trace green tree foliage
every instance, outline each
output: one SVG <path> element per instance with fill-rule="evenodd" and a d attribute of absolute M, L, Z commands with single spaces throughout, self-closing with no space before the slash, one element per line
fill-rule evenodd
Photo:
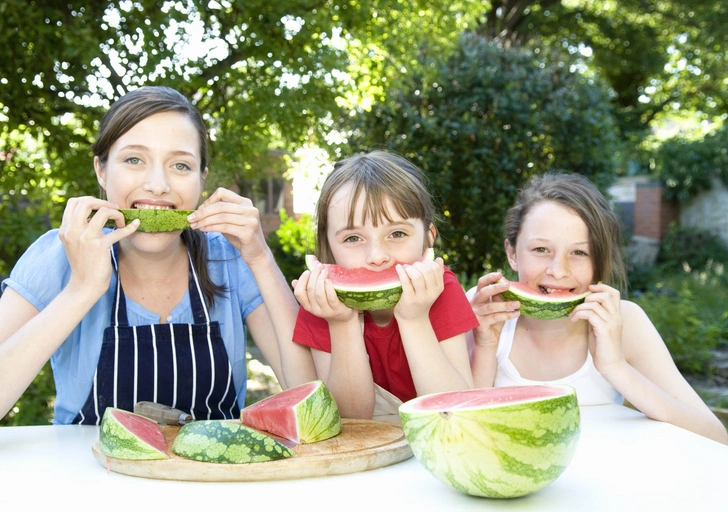
<path fill-rule="evenodd" d="M 267 242 L 278 264 L 288 283 L 298 278 L 306 268 L 305 261 L 305 255 L 314 253 L 315 239 L 315 233 L 312 218 L 309 214 L 302 214 L 298 219 L 288 216 L 285 210 L 280 209 L 281 226 L 268 236 Z"/>
<path fill-rule="evenodd" d="M 728 187 L 728 124 L 703 138 L 696 140 L 678 136 L 663 142 L 657 150 L 655 155 L 659 178 L 666 184 L 664 197 L 669 200 L 675 200 L 686 201 L 703 191 L 710 190 L 715 179 L 719 180 Z"/>
<path fill-rule="evenodd" d="M 454 271 L 472 276 L 482 273 L 483 269 L 504 267 L 502 224 L 506 209 L 512 205 L 517 191 L 530 176 L 549 170 L 562 170 L 582 173 L 603 187 L 610 183 L 614 174 L 613 155 L 617 146 L 614 123 L 604 89 L 565 68 L 544 67 L 529 51 L 501 48 L 476 35 L 463 38 L 455 55 L 442 67 L 433 82 L 415 79 L 409 89 L 393 94 L 390 104 L 378 106 L 356 118 L 351 127 L 353 132 L 346 150 L 371 148 L 383 145 L 413 160 L 427 173 L 445 218 L 441 226 L 442 250 Z"/>
<path fill-rule="evenodd" d="M 206 116 L 213 141 L 209 186 L 237 186 L 243 195 L 252 195 L 251 186 L 279 160 L 270 156 L 271 150 L 294 148 L 330 129 L 326 119 L 341 103 L 356 104 L 371 100 L 416 61 L 418 41 L 426 37 L 433 48 L 444 47 L 467 27 L 465 11 L 475 9 L 470 2 L 375 0 L 222 1 L 217 2 L 150 0 L 103 2 L 95 0 L 52 2 L 6 0 L 0 4 L 0 176 L 1 275 L 7 274 L 23 249 L 49 225 L 58 226 L 66 197 L 97 193 L 89 148 L 103 110 L 126 91 L 146 84 L 171 85 L 192 99 Z"/>

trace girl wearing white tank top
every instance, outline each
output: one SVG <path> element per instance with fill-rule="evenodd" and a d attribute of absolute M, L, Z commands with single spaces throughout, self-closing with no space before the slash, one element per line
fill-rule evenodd
<path fill-rule="evenodd" d="M 553 173 L 534 178 L 519 194 L 515 204 L 508 212 L 504 225 L 506 256 L 520 283 L 546 294 L 558 291 L 567 291 L 577 294 L 592 292 L 568 317 L 555 320 L 540 320 L 520 315 L 518 301 L 503 301 L 499 294 L 508 288 L 508 282 L 497 283 L 503 274 L 495 272 L 484 275 L 467 294 L 480 325 L 472 331 L 470 340 L 471 366 L 476 387 L 559 382 L 575 386 L 580 405 L 620 403 L 622 396 L 649 418 L 667 422 L 728 445 L 728 433 L 725 428 L 680 374 L 656 328 L 638 305 L 620 298 L 619 288 L 625 289 L 626 278 L 619 245 L 619 223 L 605 198 L 592 183 L 581 175 Z"/>

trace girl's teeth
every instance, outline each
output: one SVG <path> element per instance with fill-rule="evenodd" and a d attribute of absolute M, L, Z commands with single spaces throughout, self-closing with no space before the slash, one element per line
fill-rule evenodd
<path fill-rule="evenodd" d="M 172 209 L 171 207 L 167 206 L 150 205 L 146 204 L 135 204 L 134 207 L 136 209 L 146 209 L 159 210 L 163 210 Z"/>

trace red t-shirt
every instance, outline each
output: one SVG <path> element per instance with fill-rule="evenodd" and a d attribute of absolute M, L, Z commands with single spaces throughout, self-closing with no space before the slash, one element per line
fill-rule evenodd
<path fill-rule="evenodd" d="M 417 396 L 396 319 L 392 320 L 387 326 L 381 327 L 376 325 L 369 314 L 364 314 L 364 340 L 370 363 L 374 382 L 405 402 Z M 442 341 L 475 328 L 478 323 L 464 292 L 456 277 L 449 269 L 445 269 L 444 278 L 444 290 L 430 308 L 429 318 L 438 341 Z M 294 342 L 329 353 L 331 352 L 331 342 L 328 322 L 300 308 L 293 337 Z"/>

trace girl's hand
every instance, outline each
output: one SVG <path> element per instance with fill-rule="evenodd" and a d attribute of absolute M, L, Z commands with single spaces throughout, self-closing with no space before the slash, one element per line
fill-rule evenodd
<path fill-rule="evenodd" d="M 118 205 L 93 197 L 70 198 L 66 206 L 58 235 L 63 244 L 71 269 L 70 285 L 76 286 L 100 296 L 108 289 L 112 270 L 110 251 L 113 244 L 135 232 L 140 224 L 138 218 L 125 227 L 123 215 L 118 211 Z M 114 220 L 119 228 L 105 235 L 102 230 L 108 220 Z M 93 211 L 97 212 L 91 217 Z"/>
<path fill-rule="evenodd" d="M 585 298 L 585 301 L 574 309 L 569 317 L 572 321 L 585 320 L 589 323 L 588 334 L 589 349 L 592 355 L 595 366 L 600 373 L 604 375 L 625 361 L 622 346 L 622 330 L 623 324 L 621 312 L 621 300 L 619 291 L 605 284 L 589 285 L 589 290 L 593 292 Z"/>
<path fill-rule="evenodd" d="M 399 321 L 406 320 L 414 320 L 424 317 L 428 317 L 430 308 L 444 289 L 444 264 L 442 258 L 438 258 L 434 261 L 416 262 L 410 265 L 397 265 L 396 270 L 402 284 L 402 296 L 394 308 L 394 315 Z"/>
<path fill-rule="evenodd" d="M 467 295 L 474 313 L 479 321 L 479 326 L 473 330 L 475 344 L 484 347 L 497 347 L 502 329 L 505 321 L 519 316 L 520 301 L 503 301 L 499 294 L 507 290 L 509 283 L 496 283 L 503 275 L 499 272 L 493 272 L 485 275 L 479 279 L 476 287 L 468 291 Z"/>
<path fill-rule="evenodd" d="M 208 199 L 201 204 L 195 212 L 188 217 L 191 227 L 206 232 L 220 232 L 239 251 L 244 261 L 250 265 L 261 258 L 265 258 L 267 254 L 267 246 L 260 222 L 260 215 L 258 209 L 253 206 L 252 201 L 224 188 L 218 188 Z"/>
<path fill-rule="evenodd" d="M 304 271 L 299 279 L 293 281 L 294 295 L 302 307 L 307 311 L 330 322 L 345 322 L 358 318 L 358 311 L 352 309 L 343 304 L 337 296 L 332 283 L 327 277 L 327 270 L 323 264 L 318 263 L 314 269 Z"/>

